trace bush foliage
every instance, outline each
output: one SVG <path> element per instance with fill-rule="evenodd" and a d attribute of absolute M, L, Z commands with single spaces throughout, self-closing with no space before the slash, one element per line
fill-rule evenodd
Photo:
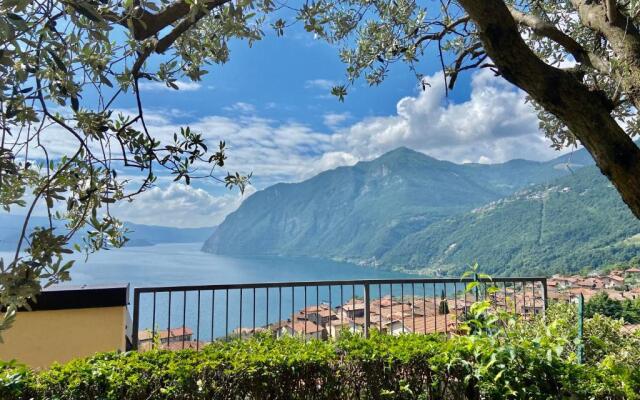
<path fill-rule="evenodd" d="M 409 334 L 395 337 L 373 332 L 370 338 L 346 334 L 336 341 L 305 341 L 294 337 L 274 338 L 270 336 L 258 336 L 251 339 L 211 343 L 202 350 L 107 353 L 54 366 L 47 371 L 36 372 L 12 363 L 0 366 L 0 399 L 8 399 L 255 399 L 640 399 L 640 337 L 621 335 L 618 321 L 599 316 L 585 322 L 586 364 L 577 364 L 575 354 L 575 312 L 568 305 L 560 305 L 536 321 L 523 321 L 485 314 L 481 323 L 477 321 L 473 334 L 456 336 L 446 339 L 442 336 Z M 483 313 L 481 304 L 476 310 L 476 317 Z"/>

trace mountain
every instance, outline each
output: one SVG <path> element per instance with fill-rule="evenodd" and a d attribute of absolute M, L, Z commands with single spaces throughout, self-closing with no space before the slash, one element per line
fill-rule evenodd
<path fill-rule="evenodd" d="M 469 263 L 478 262 L 486 272 L 497 275 L 546 275 L 558 272 L 564 273 L 597 268 L 616 262 L 624 262 L 640 255 L 640 222 L 633 216 L 610 183 L 595 167 L 590 166 L 545 185 L 539 185 L 465 213 L 441 220 L 420 231 L 406 236 L 379 260 L 386 266 L 419 271 L 428 274 L 445 273 L 459 275 Z"/>
<path fill-rule="evenodd" d="M 592 162 L 584 150 L 546 162 L 514 160 L 501 164 L 458 164 L 438 160 L 421 153 L 400 147 L 372 161 L 360 162 L 351 167 L 342 167 L 327 171 L 301 183 L 274 185 L 252 195 L 234 213 L 230 214 L 203 246 L 204 251 L 220 254 L 239 255 L 304 255 L 347 260 L 375 265 L 379 264 L 397 266 L 412 259 L 407 256 L 413 249 L 405 240 L 412 235 L 424 231 L 434 224 L 456 215 L 461 215 L 481 206 L 498 200 L 538 183 L 549 182 Z M 401 242 L 404 247 L 404 256 L 394 252 Z M 398 254 L 390 259 L 386 254 Z M 421 250 L 417 247 L 413 247 L 415 253 Z"/>
<path fill-rule="evenodd" d="M 215 227 L 199 228 L 178 228 L 136 224 L 125 221 L 125 227 L 130 231 L 126 236 L 130 239 L 125 245 L 129 247 L 138 246 L 147 246 L 164 243 L 191 243 L 202 242 L 215 231 Z M 24 217 L 5 213 L 0 213 L 0 251 L 10 251 L 14 250 L 18 240 L 20 230 L 24 221 Z M 29 230 L 36 226 L 48 226 L 48 220 L 43 217 L 31 217 L 29 225 Z"/>

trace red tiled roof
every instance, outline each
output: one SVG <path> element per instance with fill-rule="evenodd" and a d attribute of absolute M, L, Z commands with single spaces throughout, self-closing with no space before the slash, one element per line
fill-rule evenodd
<path fill-rule="evenodd" d="M 155 331 L 156 336 L 161 339 L 166 339 L 169 337 L 173 338 L 175 337 L 188 336 L 193 335 L 193 331 L 188 327 L 176 327 L 178 328 L 173 328 L 168 331 L 170 333 L 167 333 L 167 330 Z M 151 340 L 153 333 L 151 330 L 148 329 L 143 331 L 139 332 L 138 336 L 139 340 Z"/>

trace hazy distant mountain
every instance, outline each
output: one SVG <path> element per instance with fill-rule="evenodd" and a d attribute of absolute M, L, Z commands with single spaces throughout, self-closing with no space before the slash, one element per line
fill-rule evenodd
<path fill-rule="evenodd" d="M 584 166 L 592 164 L 589 155 L 583 150 L 546 162 L 514 160 L 501 164 L 457 164 L 439 160 L 405 148 L 399 148 L 374 160 L 324 172 L 304 182 L 293 184 L 277 184 L 251 195 L 234 213 L 230 214 L 203 246 L 203 250 L 220 254 L 243 255 L 271 254 L 284 255 L 302 255 L 344 259 L 375 265 L 383 261 L 387 267 L 401 265 L 412 268 L 422 265 L 416 255 L 423 252 L 422 245 L 413 245 L 409 239 L 414 234 L 425 232 L 433 225 L 455 215 L 461 215 L 483 205 L 493 202 L 536 184 L 550 182 Z"/>
<path fill-rule="evenodd" d="M 146 246 L 163 243 L 201 243 L 215 231 L 215 227 L 199 228 L 179 228 L 145 225 L 125 222 L 125 226 L 131 231 L 126 236 L 130 239 L 125 246 Z M 18 239 L 20 230 L 24 220 L 22 216 L 0 213 L 0 251 L 9 251 L 15 249 Z M 33 217 L 30 221 L 29 225 L 30 229 L 35 226 L 48 226 L 48 220 L 43 217 Z"/>

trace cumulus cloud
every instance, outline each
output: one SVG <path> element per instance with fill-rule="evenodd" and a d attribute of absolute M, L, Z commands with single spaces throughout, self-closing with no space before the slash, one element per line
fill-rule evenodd
<path fill-rule="evenodd" d="M 140 82 L 139 86 L 141 90 L 146 91 L 160 91 L 162 90 L 175 91 L 175 89 L 166 85 L 164 82 L 146 81 L 144 82 Z M 201 89 L 201 84 L 197 82 L 189 81 L 175 81 L 174 84 L 176 84 L 180 91 L 195 91 Z"/>
<path fill-rule="evenodd" d="M 539 131 L 537 118 L 531 106 L 525 102 L 525 95 L 502 80 L 494 78 L 489 71 L 481 71 L 473 76 L 469 101 L 458 103 L 448 102 L 444 94 L 443 82 L 435 76 L 428 78 L 431 87 L 415 96 L 402 98 L 397 104 L 397 114 L 392 116 L 366 118 L 336 133 L 336 141 L 360 158 L 374 157 L 398 146 L 406 146 L 426 153 L 437 158 L 458 162 L 502 162 L 514 158 L 546 159 L 554 156 L 554 152 Z"/>
<path fill-rule="evenodd" d="M 112 214 L 124 220 L 136 223 L 180 227 L 204 227 L 211 226 L 221 223 L 225 216 L 236 209 L 243 200 L 255 192 L 254 188 L 249 186 L 243 195 L 237 192 L 233 192 L 220 196 L 215 196 L 202 189 L 179 183 L 172 183 L 164 187 L 155 187 L 143 193 L 131 202 L 118 203 L 112 210 Z"/>

